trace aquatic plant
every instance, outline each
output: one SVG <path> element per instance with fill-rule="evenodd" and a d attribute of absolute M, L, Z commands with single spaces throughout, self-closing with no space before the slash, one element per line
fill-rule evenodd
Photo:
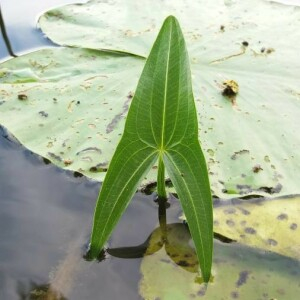
<path fill-rule="evenodd" d="M 158 197 L 165 199 L 167 198 L 165 187 L 165 167 L 172 182 L 179 196 L 196 249 L 204 281 L 208 281 L 210 277 L 212 258 L 212 242 L 213 238 L 212 221 L 212 205 L 210 188 L 205 160 L 198 139 L 198 127 L 197 116 L 192 89 L 189 61 L 184 39 L 178 22 L 172 15 L 165 20 L 147 60 L 141 76 L 127 116 L 124 132 L 111 161 L 99 195 L 95 211 L 90 250 L 90 255 L 95 258 L 101 250 L 145 175 L 158 159 L 158 168 L 157 185 Z"/>

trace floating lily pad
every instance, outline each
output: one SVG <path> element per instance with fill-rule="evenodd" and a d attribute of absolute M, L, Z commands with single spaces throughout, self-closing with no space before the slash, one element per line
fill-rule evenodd
<path fill-rule="evenodd" d="M 300 265 L 298 261 L 276 254 L 253 249 L 236 244 L 227 245 L 215 241 L 214 250 L 213 274 L 214 278 L 207 286 L 203 285 L 197 273 L 197 261 L 194 249 L 192 247 L 188 229 L 185 225 L 176 223 L 167 225 L 167 238 L 165 238 L 165 246 L 157 245 L 160 241 L 156 233 L 150 241 L 149 247 L 151 255 L 146 255 L 143 259 L 141 266 L 142 279 L 140 283 L 140 293 L 143 298 L 148 300 L 161 299 L 168 300 L 197 299 L 208 299 L 212 300 L 229 299 L 296 299 L 300 291 L 298 279 L 300 274 Z"/>
<path fill-rule="evenodd" d="M 169 14 L 175 14 L 181 22 L 190 54 L 195 97 L 200 121 L 200 139 L 209 166 L 211 186 L 215 194 L 222 198 L 252 194 L 273 195 L 285 195 L 299 193 L 300 137 L 298 133 L 298 118 L 300 110 L 300 93 L 299 86 L 300 62 L 298 58 L 299 46 L 295 41 L 300 40 L 300 13 L 299 8 L 261 0 L 245 1 L 192 1 L 153 2 L 117 1 L 90 1 L 85 4 L 65 6 L 45 13 L 40 19 L 39 23 L 43 31 L 55 42 L 72 46 L 114 50 L 146 56 L 163 19 Z M 66 77 L 60 73 L 74 74 L 74 68 L 80 73 L 81 64 L 77 65 L 77 59 L 60 60 L 60 69 L 56 69 L 55 63 L 48 65 L 52 59 L 38 58 L 33 54 L 18 59 L 16 63 L 12 60 L 1 65 L 0 87 L 1 91 L 0 108 L 0 122 L 12 132 L 30 149 L 69 169 L 78 170 L 91 177 L 101 180 L 104 176 L 86 170 L 98 171 L 105 170 L 119 138 L 128 104 L 126 98 L 134 90 L 144 62 L 137 58 L 115 58 L 104 55 L 111 63 L 109 68 L 115 68 L 112 85 L 105 79 L 98 78 L 99 83 L 88 81 L 89 89 L 80 89 L 79 85 L 86 85 L 85 80 L 98 74 L 110 73 L 110 69 L 104 71 L 95 64 L 84 70 L 86 77 L 79 76 L 73 88 L 68 90 L 70 109 L 77 108 L 72 101 L 79 97 L 95 99 L 95 94 L 103 100 L 97 109 L 89 107 L 82 119 L 86 120 L 85 129 L 72 130 L 69 125 L 80 121 L 79 113 L 69 124 L 55 122 L 55 126 L 44 126 L 43 131 L 35 125 L 31 127 L 30 134 L 21 128 L 17 129 L 15 123 L 25 122 L 22 117 L 18 122 L 14 111 L 4 109 L 8 101 L 19 97 L 18 93 L 31 88 L 36 80 L 36 69 L 47 66 L 47 70 L 55 73 L 56 84 L 63 85 Z M 26 115 L 26 122 L 37 122 L 39 117 L 44 120 L 54 114 L 45 105 L 32 115 L 24 114 L 22 101 L 16 101 L 21 115 Z M 100 148 L 103 153 L 102 158 L 78 163 L 79 158 L 76 154 L 82 150 Z M 7 80 L 7 72 L 16 72 L 25 85 L 18 90 L 14 85 L 4 84 Z M 62 146 L 65 139 L 78 146 L 70 156 Z M 47 136 L 60 141 L 60 146 L 49 151 Z M 96 91 L 104 80 L 110 92 Z M 66 110 L 61 113 L 61 118 L 75 116 Z M 39 95 L 50 93 L 40 85 Z M 101 138 L 93 138 L 91 132 L 98 132 Z M 108 112 L 103 103 L 107 103 L 114 113 Z M 96 130 L 92 130 L 98 117 L 100 120 Z M 78 143 L 91 137 L 82 147 Z M 37 61 L 37 66 L 32 66 L 29 60 Z M 108 142 L 112 145 L 106 146 L 101 142 Z M 88 155 L 81 154 L 80 161 Z M 30 135 L 29 143 L 24 137 Z M 123 60 L 129 60 L 128 64 L 123 64 Z M 101 122 L 109 116 L 109 121 Z M 151 174 L 148 179 L 155 178 Z"/>
<path fill-rule="evenodd" d="M 234 0 L 198 1 L 152 1 L 140 2 L 132 0 L 91 0 L 86 3 L 71 4 L 49 10 L 39 17 L 38 24 L 43 32 L 54 42 L 61 45 L 84 47 L 95 49 L 107 49 L 125 52 L 143 56 L 147 56 L 162 23 L 167 16 L 172 14 L 178 18 L 185 34 L 187 42 L 195 55 L 200 52 L 192 47 L 202 46 L 202 51 L 206 50 L 208 56 L 219 58 L 226 53 L 231 56 L 231 51 L 241 50 L 235 47 L 246 41 L 252 50 L 255 44 L 261 50 L 264 46 L 267 53 L 276 46 L 284 44 L 287 52 L 293 44 L 294 37 L 299 35 L 296 29 L 299 23 L 299 12 L 296 6 L 288 6 L 265 0 L 239 1 Z M 291 45 L 283 43 L 284 41 L 292 41 Z M 201 60 L 206 61 L 208 57 L 202 56 Z M 285 37 L 285 32 L 293 35 Z"/>
<path fill-rule="evenodd" d="M 0 79 L 0 123 L 8 128 L 25 146 L 63 168 L 79 172 L 98 180 L 103 180 L 108 164 L 123 131 L 124 119 L 131 101 L 138 77 L 143 64 L 139 59 L 120 55 L 107 54 L 97 51 L 82 49 L 61 48 L 42 50 L 8 61 L 1 65 L 2 75 Z"/>
<path fill-rule="evenodd" d="M 214 208 L 214 231 L 239 242 L 246 245 L 277 253 L 283 255 L 300 260 L 300 225 L 299 221 L 300 209 L 300 197 L 282 198 L 268 200 L 263 200 L 259 199 L 253 200 L 235 200 L 222 202 Z"/>

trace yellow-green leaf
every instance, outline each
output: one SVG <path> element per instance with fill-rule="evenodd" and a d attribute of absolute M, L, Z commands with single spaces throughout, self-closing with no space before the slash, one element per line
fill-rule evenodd
<path fill-rule="evenodd" d="M 214 231 L 239 242 L 240 243 L 265 250 L 270 251 L 296 259 L 300 260 L 300 225 L 299 221 L 300 211 L 300 197 L 288 197 L 290 198 L 265 199 L 243 200 L 236 199 L 223 202 L 214 208 Z"/>

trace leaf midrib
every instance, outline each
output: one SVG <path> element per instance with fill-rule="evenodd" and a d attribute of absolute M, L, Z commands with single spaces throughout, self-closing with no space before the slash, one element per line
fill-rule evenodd
<path fill-rule="evenodd" d="M 163 153 L 165 149 L 164 144 L 165 129 L 166 111 L 167 94 L 168 86 L 168 82 L 169 64 L 170 56 L 171 44 L 172 26 L 172 21 L 170 24 L 170 30 L 168 42 L 167 64 L 166 66 L 165 85 L 164 92 L 164 96 L 163 103 L 164 101 L 163 107 L 163 111 L 162 128 L 161 137 L 160 154 L 162 154 Z"/>

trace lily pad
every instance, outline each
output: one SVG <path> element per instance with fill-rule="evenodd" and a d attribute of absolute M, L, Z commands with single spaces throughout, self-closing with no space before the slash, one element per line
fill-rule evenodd
<path fill-rule="evenodd" d="M 246 39 L 252 48 L 257 43 L 262 47 L 274 47 L 283 43 L 288 40 L 293 42 L 285 45 L 286 51 L 293 45 L 294 37 L 299 35 L 296 29 L 299 23 L 299 10 L 294 6 L 288 6 L 264 0 L 241 1 L 231 0 L 217 0 L 208 2 L 204 0 L 196 1 L 188 0 L 183 2 L 178 0 L 157 2 L 153 1 L 140 2 L 132 0 L 125 1 L 119 0 L 91 0 L 86 3 L 71 4 L 49 10 L 39 17 L 38 24 L 43 32 L 54 42 L 61 45 L 120 51 L 142 56 L 147 56 L 162 23 L 167 16 L 172 14 L 178 18 L 183 29 L 186 41 L 190 46 L 190 50 L 194 51 L 193 47 L 198 48 L 199 44 L 206 49 L 207 55 L 219 59 L 223 54 L 232 55 L 231 51 L 241 50 L 236 47 Z M 193 54 L 201 54 L 196 48 Z M 208 57 L 204 56 L 200 58 L 206 61 Z M 288 36 L 284 34 L 289 32 L 293 36 Z"/>
<path fill-rule="evenodd" d="M 237 199 L 230 201 L 222 202 L 214 207 L 214 231 L 238 242 L 250 246 L 273 252 L 300 260 L 300 225 L 299 221 L 300 209 L 300 197 L 293 197 L 289 198 L 268 199 L 242 200 Z"/>
<path fill-rule="evenodd" d="M 258 194 L 265 195 L 285 195 L 299 193 L 300 167 L 300 137 L 298 133 L 298 118 L 300 110 L 300 94 L 299 85 L 300 63 L 298 56 L 300 45 L 294 42 L 300 39 L 300 13 L 299 8 L 261 0 L 245 1 L 191 1 L 153 2 L 141 3 L 132 0 L 126 1 L 90 1 L 85 4 L 65 6 L 45 13 L 40 19 L 39 23 L 43 31 L 55 42 L 72 46 L 114 50 L 146 56 L 163 19 L 169 14 L 175 14 L 181 22 L 190 55 L 194 90 L 200 123 L 200 139 L 209 167 L 211 186 L 214 194 L 222 198 L 229 198 L 238 195 Z M 144 61 L 135 57 L 123 58 L 111 63 L 114 67 L 123 71 L 114 73 L 115 89 L 121 95 L 116 97 L 112 91 L 103 95 L 98 90 L 97 95 L 107 101 L 115 113 L 110 117 L 110 121 L 102 124 L 97 131 L 102 138 L 100 140 L 92 137 L 88 131 L 79 129 L 75 136 L 67 124 L 59 128 L 58 136 L 61 143 L 54 151 L 39 148 L 45 147 L 46 143 L 42 138 L 49 136 L 56 138 L 56 126 L 44 127 L 43 137 L 34 125 L 30 132 L 24 133 L 23 128 L 16 130 L 15 125 L 19 121 L 14 117 L 15 111 L 3 110 L 4 104 L 0 109 L 0 122 L 16 135 L 27 147 L 40 154 L 49 158 L 48 151 L 61 157 L 60 152 L 66 153 L 62 145 L 65 139 L 72 139 L 77 136 L 78 140 L 74 144 L 91 137 L 90 141 L 82 148 L 74 150 L 73 155 L 63 156 L 68 169 L 78 170 L 91 177 L 101 180 L 104 176 L 86 170 L 104 170 L 118 141 L 126 112 L 124 105 L 127 96 L 134 90 Z M 1 74 L 7 71 L 20 73 L 24 80 L 34 80 L 36 66 L 31 66 L 28 55 L 23 58 L 19 58 L 18 62 L 24 60 L 19 69 L 12 60 L 1 65 Z M 103 151 L 103 158 L 81 166 L 76 155 L 80 149 L 99 148 Z M 2 93 L 0 103 L 9 99 L 16 99 L 18 91 L 14 85 L 4 84 L 8 79 L 2 75 L 0 81 Z M 79 80 L 69 92 L 69 103 L 78 97 L 88 97 L 96 92 L 92 83 L 87 94 L 84 89 L 79 89 Z M 96 110 L 94 105 L 83 117 L 92 127 L 96 119 L 107 115 L 107 110 L 101 106 Z M 74 68 L 79 69 L 74 62 L 61 61 L 60 65 L 65 67 L 63 71 L 72 74 Z M 108 124 L 113 121 L 115 116 L 118 119 L 116 133 L 106 134 Z M 90 65 L 89 70 L 93 75 L 106 73 L 97 69 L 97 65 Z M 26 122 L 34 122 L 38 120 L 35 113 L 26 117 Z M 117 66 L 123 59 L 131 59 L 129 64 Z M 31 87 L 32 83 L 24 82 L 21 91 Z M 25 65 L 26 72 L 30 73 L 29 79 L 23 74 Z M 102 146 L 104 141 L 111 141 L 109 146 Z M 19 109 L 23 110 L 21 100 L 17 103 Z M 31 134 L 30 143 L 23 138 Z M 57 78 L 62 70 L 55 71 Z M 58 83 L 64 85 L 63 78 Z M 38 94 L 42 96 L 42 87 Z M 69 124 L 78 121 L 78 117 Z M 32 60 L 37 60 L 32 53 Z M 63 167 L 64 163 L 56 162 Z M 57 161 L 53 155 L 52 161 Z"/>
<path fill-rule="evenodd" d="M 143 298 L 148 300 L 161 299 L 167 300 L 198 299 L 279 299 L 296 299 L 300 291 L 298 279 L 300 274 L 299 261 L 275 254 L 253 249 L 236 244 L 226 245 L 216 241 L 214 247 L 215 251 L 214 256 L 213 270 L 214 280 L 207 286 L 201 283 L 197 273 L 197 261 L 195 252 L 191 244 L 189 232 L 186 226 L 178 223 L 167 225 L 167 235 L 164 248 L 156 234 L 150 239 L 149 252 L 143 259 L 141 266 L 142 279 L 140 283 L 140 293 Z"/>
<path fill-rule="evenodd" d="M 294 41 L 299 40 L 300 13 L 299 8 L 261 0 L 247 1 L 191 1 L 153 2 L 141 3 L 134 1 L 117 1 L 90 1 L 83 5 L 68 5 L 48 12 L 41 16 L 39 23 L 45 34 L 59 44 L 116 50 L 146 56 L 163 19 L 168 14 L 175 14 L 182 25 L 190 54 L 194 79 L 194 86 L 200 120 L 200 137 L 209 164 L 212 186 L 216 194 L 247 194 L 251 193 L 290 194 L 298 192 L 297 182 L 299 178 L 300 157 L 296 154 L 300 143 L 297 126 L 298 114 L 300 106 L 300 94 L 299 85 L 300 63 L 297 58 L 300 48 Z M 228 81 L 237 82 L 239 89 L 236 95 L 222 95 Z"/>
<path fill-rule="evenodd" d="M 143 65 L 140 59 L 114 54 L 108 54 L 98 51 L 83 49 L 62 48 L 41 50 L 6 62 L 1 65 L 0 104 L 0 123 L 8 128 L 26 147 L 48 159 L 60 167 L 85 174 L 89 177 L 102 181 L 107 167 L 123 129 L 124 119 L 131 101 L 139 73 Z"/>

